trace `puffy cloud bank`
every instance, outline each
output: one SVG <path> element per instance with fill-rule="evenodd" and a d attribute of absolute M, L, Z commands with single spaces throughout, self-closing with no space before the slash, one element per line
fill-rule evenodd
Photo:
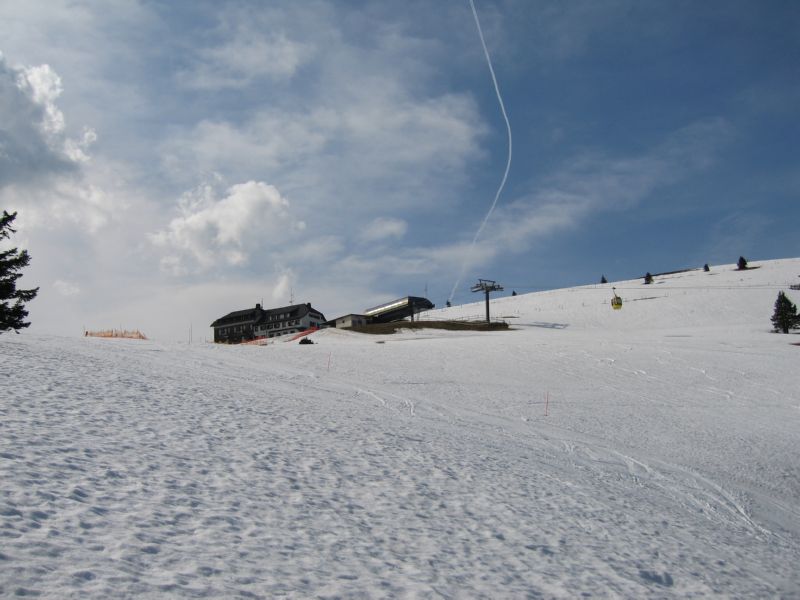
<path fill-rule="evenodd" d="M 161 261 L 162 269 L 175 275 L 207 270 L 220 265 L 242 265 L 248 262 L 255 251 L 278 247 L 306 228 L 304 222 L 292 216 L 289 202 L 272 186 L 262 182 L 249 181 L 230 187 L 222 198 L 218 198 L 213 185 L 206 184 L 184 195 L 179 202 L 180 215 L 172 220 L 166 229 L 150 235 L 151 241 L 158 247 L 167 249 L 168 253 Z"/>
<path fill-rule="evenodd" d="M 0 141 L 0 187 L 17 183 L 27 183 L 38 177 L 52 173 L 69 171 L 80 163 L 88 161 L 87 148 L 96 140 L 96 134 L 90 129 L 85 130 L 78 140 L 66 136 L 65 117 L 56 102 L 63 90 L 61 79 L 55 71 L 47 64 L 29 67 L 11 67 L 0 53 Z"/>

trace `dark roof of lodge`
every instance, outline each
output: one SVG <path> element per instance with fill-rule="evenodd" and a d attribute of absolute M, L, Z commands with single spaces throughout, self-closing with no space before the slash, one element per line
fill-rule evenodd
<path fill-rule="evenodd" d="M 215 326 L 237 322 L 256 321 L 260 315 L 261 309 L 259 305 L 255 308 L 251 308 L 232 312 L 214 321 L 211 326 Z"/>
<path fill-rule="evenodd" d="M 305 303 L 270 309 L 263 309 L 259 303 L 253 308 L 235 311 L 228 314 L 214 321 L 210 326 L 215 327 L 227 326 L 232 324 L 247 323 L 251 322 L 255 324 L 268 320 L 270 316 L 287 313 L 289 317 L 294 318 L 305 316 L 308 312 L 313 311 L 319 313 L 324 321 L 324 315 L 319 311 L 313 308 L 310 303 Z"/>

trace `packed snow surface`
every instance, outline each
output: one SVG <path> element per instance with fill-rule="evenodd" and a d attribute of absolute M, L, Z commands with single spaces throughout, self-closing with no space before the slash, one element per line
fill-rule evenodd
<path fill-rule="evenodd" d="M 160 597 L 197 598 L 353 598 L 800 597 L 800 346 L 800 336 L 771 333 L 769 320 L 779 289 L 799 302 L 800 258 L 750 264 L 759 268 L 738 272 L 733 264 L 657 277 L 651 286 L 639 280 L 494 299 L 491 311 L 513 325 L 510 331 L 486 333 L 424 330 L 377 337 L 330 329 L 313 334 L 314 345 L 279 342 L 262 347 L 16 335 L 0 335 L 0 595 L 58 598 Z M 483 302 L 427 313 L 426 318 L 483 316 Z M 621 311 L 610 309 L 612 284 L 625 302 Z"/>

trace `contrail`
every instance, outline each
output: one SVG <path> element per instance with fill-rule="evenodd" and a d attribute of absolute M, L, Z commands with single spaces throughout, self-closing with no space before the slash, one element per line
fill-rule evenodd
<path fill-rule="evenodd" d="M 452 299 L 465 273 L 475 246 L 478 239 L 494 210 L 507 179 L 510 168 L 512 156 L 512 137 L 510 125 L 488 51 L 485 42 L 476 9 L 473 0 L 469 0 L 472 11 L 486 59 L 490 72 L 500 107 L 507 128 L 508 142 L 508 156 L 504 174 L 493 201 L 483 221 L 477 230 L 463 262 L 460 274 L 453 287 L 449 297 L 448 302 L 452 302 Z"/>

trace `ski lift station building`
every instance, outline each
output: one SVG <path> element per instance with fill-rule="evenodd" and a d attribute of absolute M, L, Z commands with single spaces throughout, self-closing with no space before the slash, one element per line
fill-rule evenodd
<path fill-rule="evenodd" d="M 329 321 L 326 325 L 336 328 L 346 328 L 357 327 L 367 325 L 370 321 L 364 314 L 348 314 Z"/>
<path fill-rule="evenodd" d="M 361 314 L 348 314 L 331 320 L 325 324 L 330 327 L 341 328 L 359 327 L 373 323 L 385 323 L 402 320 L 406 318 L 414 319 L 415 315 L 423 311 L 432 309 L 435 305 L 426 298 L 409 296 L 393 300 L 366 310 Z"/>
<path fill-rule="evenodd" d="M 414 316 L 420 312 L 432 309 L 436 306 L 426 298 L 419 297 L 409 296 L 385 303 L 366 310 L 364 314 L 372 323 L 386 323 L 401 320 L 407 318 L 414 319 Z"/>

